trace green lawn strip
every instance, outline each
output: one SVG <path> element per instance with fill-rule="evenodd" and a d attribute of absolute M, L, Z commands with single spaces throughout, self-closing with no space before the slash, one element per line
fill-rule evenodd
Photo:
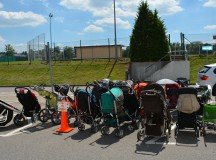
<path fill-rule="evenodd" d="M 79 84 L 81 85 L 87 82 L 91 82 L 98 79 L 107 78 L 114 62 L 114 60 L 109 61 L 107 60 L 98 60 L 90 61 L 92 60 L 86 61 L 86 60 L 82 62 L 78 61 L 53 62 L 52 69 L 53 67 L 53 75 L 54 83 L 59 84 Z M 26 85 L 24 86 L 44 84 L 49 86 L 50 80 L 48 64 L 42 63 L 40 61 L 36 61 L 29 65 L 29 62 L 25 61 L 26 62 L 10 62 L 8 66 L 7 62 L 0 63 L 0 86 L 19 86 Z M 189 58 L 190 62 L 190 79 L 191 83 L 196 83 L 197 79 L 197 75 L 200 68 L 207 64 L 216 63 L 216 56 L 212 56 L 206 57 L 192 56 Z M 128 61 L 118 61 L 115 66 L 109 78 L 113 80 L 125 80 L 125 72 L 128 68 Z"/>

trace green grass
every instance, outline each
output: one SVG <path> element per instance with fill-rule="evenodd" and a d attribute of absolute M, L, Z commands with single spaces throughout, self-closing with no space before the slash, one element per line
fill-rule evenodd
<path fill-rule="evenodd" d="M 111 69 L 115 61 L 101 60 L 96 61 L 82 61 L 84 62 L 77 61 L 57 62 L 53 62 L 53 75 L 54 83 L 59 84 L 84 84 L 87 82 L 92 82 L 93 80 L 105 78 L 108 76 Z M 30 66 L 28 62 L 10 62 L 10 64 L 4 63 L 0 63 L 0 69 L 1 73 L 0 80 L 0 86 L 23 86 L 44 84 L 49 85 L 50 83 L 49 70 L 48 65 L 42 63 L 38 61 L 39 62 L 33 62 Z M 119 61 L 115 66 L 111 75 L 109 78 L 112 79 L 125 79 L 125 72 L 128 67 L 128 62 L 123 61 Z"/>
<path fill-rule="evenodd" d="M 84 62 L 77 61 L 57 62 L 53 63 L 53 67 L 54 83 L 59 84 L 84 84 L 87 82 L 91 82 L 94 80 L 102 79 L 107 77 L 115 61 L 108 62 L 108 60 L 96 60 L 94 61 L 82 61 Z M 48 65 L 42 63 L 38 61 L 29 65 L 29 62 L 10 62 L 9 66 L 6 62 L 0 63 L 0 86 L 24 86 L 44 84 L 49 85 L 50 81 Z M 192 56 L 189 58 L 190 62 L 190 79 L 191 83 L 196 83 L 197 78 L 197 74 L 200 68 L 204 66 L 205 64 L 216 63 L 216 56 L 210 56 L 208 59 L 205 57 Z M 125 80 L 125 72 L 128 68 L 129 64 L 128 61 L 118 61 L 115 66 L 113 72 L 109 78 L 114 79 Z"/>

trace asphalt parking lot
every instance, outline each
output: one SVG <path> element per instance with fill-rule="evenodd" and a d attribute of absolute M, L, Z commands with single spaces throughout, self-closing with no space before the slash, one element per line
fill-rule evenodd
<path fill-rule="evenodd" d="M 115 136 L 115 130 L 111 129 L 110 135 L 102 136 L 100 132 L 93 134 L 88 125 L 85 131 L 79 131 L 76 127 L 72 132 L 61 134 L 57 134 L 56 129 L 60 126 L 54 126 L 50 121 L 43 124 L 39 122 L 33 123 L 29 120 L 24 127 L 17 128 L 12 122 L 5 127 L 0 127 L 0 159 L 4 160 L 25 159 L 37 160 L 40 159 L 54 159 L 58 160 L 69 159 L 90 159 L 94 160 L 101 159 L 146 159 L 177 159 L 181 160 L 196 159 L 215 160 L 216 154 L 216 132 L 209 130 L 205 138 L 202 137 L 196 138 L 194 131 L 188 131 L 180 132 L 177 140 L 175 140 L 173 130 L 168 144 L 165 143 L 165 138 L 160 138 L 148 137 L 142 142 L 138 142 L 136 137 L 137 131 L 132 132 L 125 129 L 123 138 L 119 139 Z M 23 107 L 19 103 L 15 95 L 13 88 L 0 88 L 0 99 L 19 108 Z M 45 103 L 44 99 L 36 94 L 42 107 Z M 172 130 L 175 126 L 173 123 Z"/>

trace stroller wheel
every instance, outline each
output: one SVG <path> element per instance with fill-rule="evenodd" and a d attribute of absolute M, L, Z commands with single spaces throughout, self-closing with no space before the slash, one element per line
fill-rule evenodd
<path fill-rule="evenodd" d="M 110 127 L 104 126 L 101 128 L 101 134 L 104 135 L 108 135 L 110 131 L 109 128 Z"/>
<path fill-rule="evenodd" d="M 168 144 L 170 135 L 169 132 L 169 130 L 167 130 L 166 133 L 166 144 Z"/>
<path fill-rule="evenodd" d="M 61 122 L 61 112 L 56 111 L 58 112 L 53 112 L 51 115 L 51 120 L 54 125 L 59 125 Z"/>
<path fill-rule="evenodd" d="M 78 129 L 81 131 L 84 131 L 85 130 L 85 126 L 84 123 L 80 123 L 82 124 L 78 125 Z"/>
<path fill-rule="evenodd" d="M 198 126 L 195 131 L 196 133 L 196 137 L 199 138 L 199 131 L 200 133 L 199 128 Z"/>
<path fill-rule="evenodd" d="M 96 124 L 92 124 L 91 126 L 91 130 L 93 133 L 97 133 L 98 131 L 98 126 Z"/>
<path fill-rule="evenodd" d="M 135 120 L 134 123 L 133 128 L 134 126 L 134 130 L 140 129 L 139 128 L 139 127 L 141 123 L 139 120 Z"/>
<path fill-rule="evenodd" d="M 144 134 L 144 130 L 139 130 L 137 134 L 137 141 L 143 141 L 145 136 Z"/>
<path fill-rule="evenodd" d="M 118 129 L 116 133 L 116 135 L 118 138 L 122 138 L 124 134 L 123 131 L 123 130 Z"/>
<path fill-rule="evenodd" d="M 200 135 L 204 137 L 205 135 L 206 137 L 206 132 L 205 128 L 202 128 L 201 132 L 200 130 Z"/>
<path fill-rule="evenodd" d="M 74 127 L 78 127 L 79 123 L 79 120 L 75 119 L 74 123 Z"/>
<path fill-rule="evenodd" d="M 129 131 L 133 131 L 135 129 L 133 125 L 128 125 L 128 129 Z"/>
<path fill-rule="evenodd" d="M 4 126 L 12 120 L 13 116 L 13 111 L 5 108 L 0 105 L 0 126 Z"/>
<path fill-rule="evenodd" d="M 178 129 L 179 128 L 175 127 L 174 132 L 174 138 L 177 139 Z"/>
<path fill-rule="evenodd" d="M 171 122 L 168 127 L 168 132 L 170 136 L 171 134 Z"/>
<path fill-rule="evenodd" d="M 48 109 L 44 109 L 40 110 L 40 112 L 38 114 L 38 119 L 43 123 L 47 122 L 50 117 L 50 113 Z"/>
<path fill-rule="evenodd" d="M 18 114 L 14 117 L 13 121 L 16 126 L 20 126 L 19 127 L 24 125 L 25 123 L 25 118 L 22 114 Z"/>

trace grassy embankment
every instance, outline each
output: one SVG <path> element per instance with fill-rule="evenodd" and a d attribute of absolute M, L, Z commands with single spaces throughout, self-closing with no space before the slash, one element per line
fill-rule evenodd
<path fill-rule="evenodd" d="M 53 67 L 54 83 L 59 84 L 85 84 L 86 82 L 90 82 L 94 80 L 99 79 L 105 78 L 108 76 L 114 62 L 115 61 L 108 62 L 108 60 L 97 60 L 93 61 L 85 61 L 81 62 L 79 61 L 57 62 L 53 63 Z M 30 66 L 28 62 L 10 62 L 10 64 L 4 63 L 0 63 L 0 86 L 16 86 L 25 85 L 23 86 L 44 84 L 49 85 L 50 83 L 49 72 L 48 65 L 44 64 L 40 62 L 33 62 Z M 208 57 L 210 58 L 194 56 L 189 58 L 190 62 L 190 79 L 191 83 L 195 83 L 197 78 L 197 74 L 200 68 L 204 66 L 205 64 L 216 63 L 216 56 Z M 115 66 L 111 74 L 110 79 L 118 79 L 123 80 L 125 77 L 125 72 L 128 67 L 128 61 L 118 61 Z"/>
<path fill-rule="evenodd" d="M 84 62 L 77 61 L 57 62 L 53 63 L 53 75 L 54 83 L 59 84 L 85 84 L 86 82 L 90 82 L 94 80 L 99 79 L 105 78 L 108 76 L 114 62 L 113 60 L 109 62 L 106 60 L 99 60 L 95 61 L 82 61 Z M 10 64 L 4 63 L 0 63 L 0 86 L 7 86 L 34 85 L 45 84 L 49 85 L 50 81 L 48 65 L 44 64 L 40 62 L 33 62 L 30 66 L 28 62 L 10 62 Z M 116 63 L 116 64 L 110 77 L 110 79 L 125 79 L 125 72 L 128 67 L 128 62 L 120 61 Z"/>

